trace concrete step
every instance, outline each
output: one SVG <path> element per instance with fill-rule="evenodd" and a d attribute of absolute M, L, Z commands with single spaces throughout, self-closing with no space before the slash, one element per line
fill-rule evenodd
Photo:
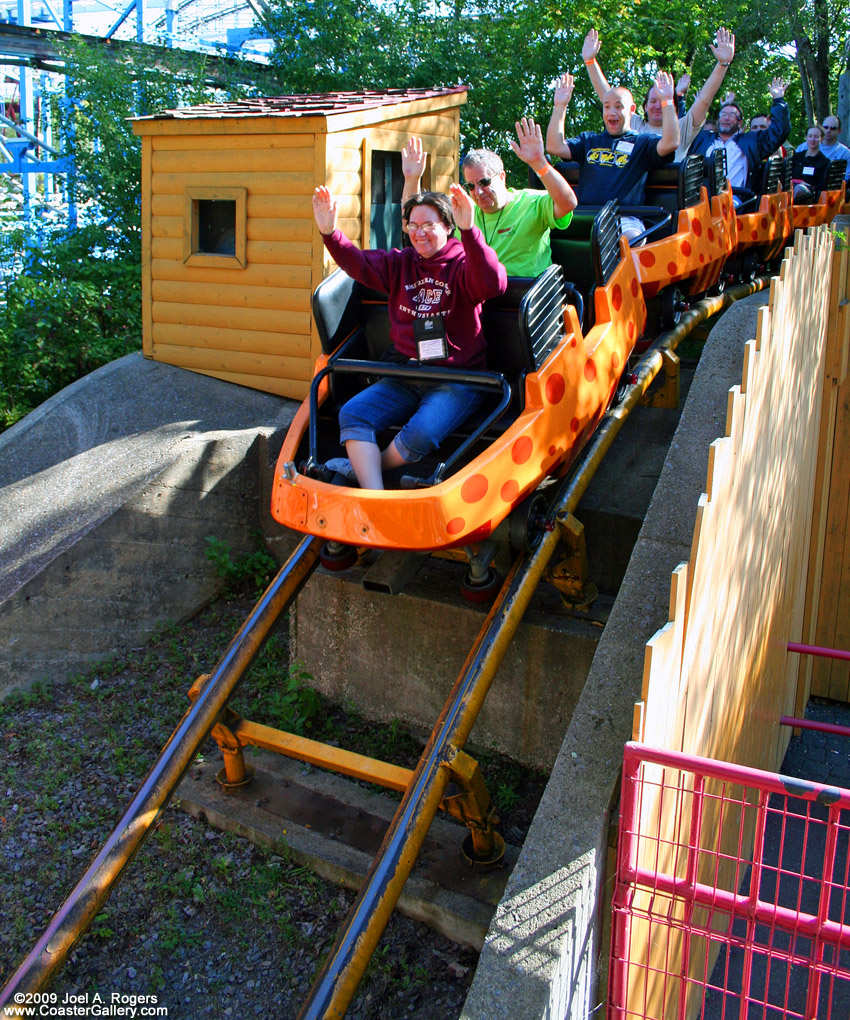
<path fill-rule="evenodd" d="M 350 889 L 359 889 L 401 799 L 375 789 L 265 751 L 246 750 L 246 762 L 256 769 L 252 782 L 242 789 L 224 792 L 215 779 L 221 761 L 206 761 L 193 766 L 178 788 L 176 803 L 188 813 L 223 831 L 229 831 L 298 861 L 326 879 Z M 508 844 L 501 867 L 487 872 L 475 872 L 462 862 L 461 845 L 469 830 L 442 815 L 434 820 L 398 905 L 400 912 L 427 924 L 454 941 L 480 950 L 492 917 L 520 849 Z"/>

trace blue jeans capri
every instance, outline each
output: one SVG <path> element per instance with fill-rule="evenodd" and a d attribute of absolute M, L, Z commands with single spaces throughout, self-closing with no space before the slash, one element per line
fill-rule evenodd
<path fill-rule="evenodd" d="M 484 399 L 484 393 L 462 382 L 415 386 L 400 380 L 383 378 L 359 393 L 344 404 L 339 413 L 340 439 L 343 444 L 351 439 L 377 443 L 377 434 L 393 425 L 403 425 L 394 442 L 399 453 L 407 462 L 415 462 L 437 448 L 443 440 L 478 408 Z"/>

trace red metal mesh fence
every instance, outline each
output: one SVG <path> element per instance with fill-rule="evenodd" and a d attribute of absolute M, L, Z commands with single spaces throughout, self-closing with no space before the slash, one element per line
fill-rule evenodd
<path fill-rule="evenodd" d="M 850 791 L 629 743 L 625 750 L 608 1003 L 608 1020 L 787 1020 L 846 1020 L 850 1015 L 850 903 L 847 898 Z"/>

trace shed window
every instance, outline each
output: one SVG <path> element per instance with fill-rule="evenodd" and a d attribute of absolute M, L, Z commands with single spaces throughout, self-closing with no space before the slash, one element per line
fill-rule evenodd
<path fill-rule="evenodd" d="M 388 250 L 393 247 L 402 248 L 401 202 L 404 186 L 401 156 L 401 152 L 372 150 L 371 157 L 371 171 L 370 244 L 371 248 Z"/>
<path fill-rule="evenodd" d="M 198 200 L 198 252 L 208 254 L 235 255 L 236 205 L 235 201 L 221 200 Z"/>
<path fill-rule="evenodd" d="M 246 227 L 247 193 L 245 188 L 193 188 L 186 188 L 185 197 L 184 262 L 188 265 L 225 268 L 246 267 Z"/>

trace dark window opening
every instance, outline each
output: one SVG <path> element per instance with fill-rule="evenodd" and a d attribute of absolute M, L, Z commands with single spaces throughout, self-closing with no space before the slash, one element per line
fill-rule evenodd
<path fill-rule="evenodd" d="M 392 152 L 373 150 L 371 156 L 370 248 L 388 250 L 402 247 L 401 201 L 404 187 L 401 153 L 397 151 Z"/>
<path fill-rule="evenodd" d="M 236 202 L 231 200 L 202 200 L 198 201 L 198 246 L 197 250 L 199 254 L 235 255 L 236 247 Z"/>

